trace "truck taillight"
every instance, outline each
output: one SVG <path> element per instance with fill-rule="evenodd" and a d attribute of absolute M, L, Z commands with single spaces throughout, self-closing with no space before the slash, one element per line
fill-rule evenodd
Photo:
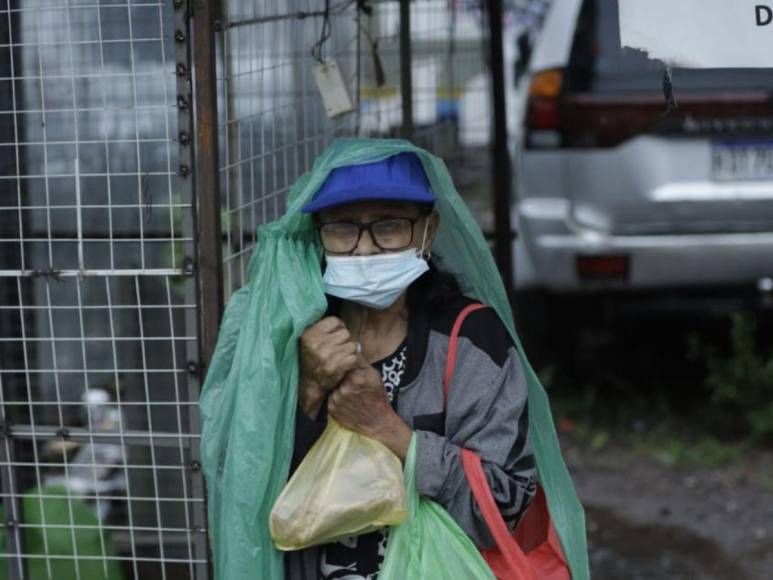
<path fill-rule="evenodd" d="M 559 127 L 559 100 L 563 83 L 563 71 L 556 69 L 551 69 L 534 74 L 530 83 L 526 123 L 527 130 L 536 131 L 556 131 Z"/>

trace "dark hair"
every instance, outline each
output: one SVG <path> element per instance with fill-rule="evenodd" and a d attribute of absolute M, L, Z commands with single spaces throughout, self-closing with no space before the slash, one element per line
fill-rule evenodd
<path fill-rule="evenodd" d="M 417 206 L 421 215 L 430 215 L 435 209 L 435 202 L 416 202 L 416 206 Z"/>
<path fill-rule="evenodd" d="M 420 308 L 431 311 L 447 307 L 462 298 L 461 288 L 453 275 L 439 270 L 430 259 L 428 271 L 411 284 L 408 290 L 407 297 L 409 309 Z"/>

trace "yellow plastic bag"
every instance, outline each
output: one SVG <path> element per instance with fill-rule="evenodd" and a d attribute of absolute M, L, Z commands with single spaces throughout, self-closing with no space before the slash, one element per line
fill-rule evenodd
<path fill-rule="evenodd" d="M 406 519 L 406 514 L 403 468 L 399 459 L 387 448 L 379 442 L 344 428 L 330 418 L 326 429 L 301 463 L 275 502 L 269 518 L 270 533 L 278 550 L 297 550 L 313 545 L 327 543 L 346 536 L 366 533 L 387 526 L 397 525 Z"/>

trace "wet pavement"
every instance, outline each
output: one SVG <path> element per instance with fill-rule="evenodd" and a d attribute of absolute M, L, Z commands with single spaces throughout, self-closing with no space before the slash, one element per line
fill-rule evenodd
<path fill-rule="evenodd" d="M 636 525 L 619 517 L 611 510 L 586 506 L 591 569 L 594 580 L 653 580 L 658 579 L 681 580 L 745 580 L 749 577 L 746 571 L 731 561 L 715 543 L 677 526 L 649 525 Z"/>
<path fill-rule="evenodd" d="M 634 451 L 621 443 L 610 444 L 602 449 L 596 449 L 568 437 L 562 437 L 562 445 L 577 491 L 586 511 L 592 578 L 600 580 L 773 580 L 773 483 L 770 478 L 773 473 L 773 450 L 757 450 L 719 467 L 693 467 L 685 465 L 667 465 L 647 454 Z"/>

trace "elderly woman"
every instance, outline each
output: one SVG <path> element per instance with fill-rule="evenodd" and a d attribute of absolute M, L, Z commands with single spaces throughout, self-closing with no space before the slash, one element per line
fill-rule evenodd
<path fill-rule="evenodd" d="M 384 569 L 380 567 L 391 532 L 383 530 L 295 552 L 278 552 L 269 532 L 270 511 L 289 478 L 330 419 L 381 442 L 406 462 L 406 471 L 416 478 L 412 490 L 441 505 L 477 546 L 488 547 L 494 543 L 486 521 L 495 522 L 497 509 L 512 529 L 534 497 L 525 518 L 530 524 L 548 519 L 547 541 L 532 531 L 525 541 L 539 556 L 557 536 L 574 580 L 589 578 L 583 513 L 561 456 L 546 395 L 518 347 L 506 294 L 486 241 L 456 192 L 443 162 L 404 140 L 348 139 L 333 142 L 291 190 L 286 213 L 279 219 L 261 226 L 245 284 L 229 300 L 199 402 L 202 421 L 200 462 L 207 481 L 208 512 L 215 576 L 218 580 L 290 580 L 374 578 L 398 561 L 404 550 L 390 550 Z M 474 300 L 490 306 L 474 312 L 462 323 L 453 375 L 445 401 L 444 381 L 451 331 L 460 313 Z M 474 497 L 484 479 L 494 498 L 483 497 L 485 521 Z M 475 458 L 475 488 L 471 491 L 465 470 L 476 455 L 482 459 L 482 474 Z M 397 540 L 408 527 L 396 527 L 392 537 Z M 503 554 L 503 534 L 497 533 L 497 549 Z M 486 564 L 498 568 L 495 551 Z M 536 485 L 536 463 L 541 485 Z"/>
<path fill-rule="evenodd" d="M 472 300 L 463 296 L 453 276 L 439 271 L 432 261 L 432 244 L 443 225 L 433 207 L 437 198 L 415 153 L 405 152 L 371 163 L 334 168 L 303 211 L 312 213 L 324 251 L 323 280 L 329 306 L 325 317 L 308 327 L 300 338 L 298 399 L 292 469 L 296 468 L 323 430 L 328 416 L 350 429 L 379 441 L 404 461 L 413 433 L 417 438 L 416 472 L 418 492 L 442 505 L 479 548 L 492 547 L 493 539 L 472 495 L 460 459 L 462 445 L 477 451 L 482 459 L 486 476 L 504 521 L 513 529 L 536 491 L 535 463 L 530 441 L 526 381 L 513 340 L 494 309 L 473 312 L 462 326 L 450 395 L 446 405 L 442 386 L 450 333 L 457 316 Z M 385 529 L 286 555 L 286 577 L 294 580 L 325 579 L 374 579 L 378 575 L 389 537 Z"/>

